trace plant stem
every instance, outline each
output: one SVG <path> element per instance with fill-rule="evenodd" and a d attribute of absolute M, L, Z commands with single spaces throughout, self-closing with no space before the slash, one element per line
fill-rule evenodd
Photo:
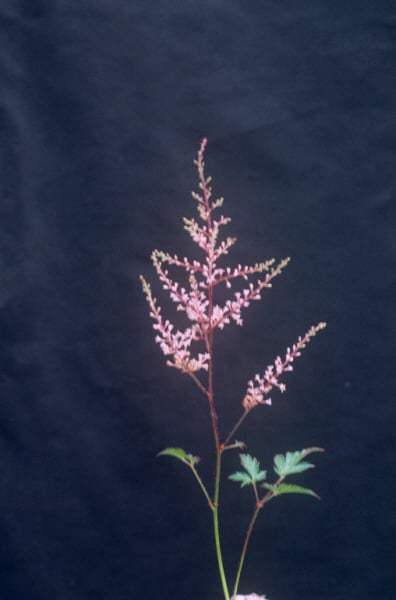
<path fill-rule="evenodd" d="M 225 600 L 230 600 L 229 592 L 226 580 L 222 555 L 219 529 L 218 512 L 221 471 L 221 460 L 223 448 L 220 441 L 217 416 L 214 399 L 213 378 L 213 327 L 212 323 L 213 309 L 213 286 L 214 246 L 213 227 L 211 215 L 213 208 L 209 203 L 211 191 L 206 184 L 211 180 L 206 180 L 204 174 L 204 169 L 203 154 L 207 140 L 203 140 L 198 156 L 198 168 L 200 180 L 200 186 L 203 193 L 203 202 L 206 210 L 207 234 L 207 239 L 208 245 L 207 252 L 208 274 L 208 328 L 205 337 L 206 348 L 209 355 L 208 374 L 208 389 L 205 390 L 209 403 L 212 426 L 216 452 L 216 464 L 214 494 L 213 501 L 211 505 L 213 516 L 213 522 L 216 552 L 220 577 L 224 594 Z"/>
<path fill-rule="evenodd" d="M 212 508 L 213 504 L 208 492 L 204 484 L 203 483 L 201 478 L 198 473 L 193 464 L 188 463 L 188 465 L 191 469 L 201 488 L 207 500 L 210 507 Z"/>
<path fill-rule="evenodd" d="M 256 499 L 256 506 L 247 531 L 241 555 L 239 563 L 233 591 L 233 596 L 236 596 L 239 584 L 241 574 L 247 550 L 253 529 L 259 513 L 266 503 L 270 501 L 274 496 L 273 492 L 270 490 L 260 499 L 259 499 L 256 485 L 254 487 L 254 491 Z M 279 477 L 275 484 L 275 487 L 278 487 L 281 482 L 283 481 L 284 477 Z"/>
<path fill-rule="evenodd" d="M 216 449 L 216 465 L 215 478 L 214 497 L 212 505 L 213 521 L 214 533 L 217 559 L 219 572 L 224 594 L 225 600 L 230 600 L 230 598 L 225 574 L 221 548 L 218 515 L 219 496 L 220 490 L 221 464 L 222 447 L 220 443 L 216 411 L 215 409 L 213 389 L 213 331 L 210 327 L 208 339 L 209 352 L 210 356 L 208 378 L 208 397 L 210 408 L 213 432 Z M 209 287 L 209 313 L 211 315 L 213 303 L 212 289 Z"/>
<path fill-rule="evenodd" d="M 245 409 L 243 413 L 234 426 L 223 443 L 223 447 L 227 445 L 230 440 L 242 423 L 247 415 L 248 415 L 251 409 Z"/>
<path fill-rule="evenodd" d="M 213 329 L 210 324 L 208 335 L 208 344 L 210 357 L 208 371 L 208 395 L 216 452 L 216 464 L 215 479 L 214 498 L 212 508 L 214 533 L 217 559 L 220 577 L 224 594 L 225 600 L 230 600 L 229 592 L 224 569 L 221 547 L 219 528 L 218 513 L 220 486 L 222 447 L 220 440 L 217 417 L 214 400 L 213 379 Z M 208 309 L 209 323 L 211 323 L 213 308 L 213 287 L 211 284 L 208 291 L 209 293 L 209 305 Z M 208 269 L 211 275 L 211 263 Z"/>
<path fill-rule="evenodd" d="M 239 563 L 233 591 L 233 596 L 236 596 L 237 594 L 240 578 L 244 562 L 248 546 L 252 532 L 254 526 L 259 513 L 262 507 L 259 503 L 257 503 L 247 531 L 243 547 Z"/>
<path fill-rule="evenodd" d="M 212 508 L 213 516 L 214 534 L 219 572 L 223 589 L 225 600 L 230 600 L 228 588 L 226 580 L 223 562 L 221 548 L 219 528 L 218 515 L 219 491 L 220 485 L 221 463 L 221 453 L 220 449 L 217 449 L 216 471 L 215 486 L 214 500 Z"/>
<path fill-rule="evenodd" d="M 188 372 L 189 376 L 191 377 L 203 394 L 207 397 L 208 397 L 208 391 L 202 384 L 194 373 L 190 372 Z"/>

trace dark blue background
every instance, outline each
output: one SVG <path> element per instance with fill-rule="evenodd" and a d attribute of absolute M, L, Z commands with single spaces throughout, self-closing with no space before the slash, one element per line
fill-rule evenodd
<path fill-rule="evenodd" d="M 318 468 L 299 479 L 319 492 L 323 501 L 289 496 L 267 505 L 254 533 L 240 590 L 266 593 L 271 600 L 395 600 L 395 420 L 394 301 L 396 274 L 395 199 L 396 4 L 390 0 L 298 0 L 223 0 L 138 2 L 131 0 L 2 0 L 0 11 L 1 150 L 0 323 L 1 330 L 0 491 L 1 600 L 173 599 L 220 600 L 221 592 L 214 559 L 209 512 L 190 473 L 171 459 L 156 460 L 154 455 L 166 445 L 180 445 L 201 456 L 204 477 L 212 476 L 212 449 L 207 408 L 191 381 L 165 366 L 153 334 L 138 278 L 139 272 L 154 279 L 148 258 L 154 246 L 184 255 L 191 247 L 180 220 L 196 211 L 189 192 L 197 185 L 192 161 L 203 136 L 210 138 L 206 159 L 216 194 L 225 196 L 224 213 L 233 219 L 228 231 L 240 240 L 230 258 L 237 263 L 291 255 L 292 263 L 270 291 L 245 314 L 245 328 L 231 327 L 218 337 L 216 389 L 223 433 L 238 415 L 247 379 L 319 319 L 328 321 L 328 329 L 314 340 L 287 379 L 288 393 L 273 396 L 274 406 L 254 411 L 238 436 L 249 442 L 249 450 L 269 466 L 274 453 L 319 444 L 327 454 L 317 457 Z M 227 566 L 235 565 L 251 505 L 250 492 L 224 482 L 222 521 Z M 235 470 L 237 457 L 229 453 L 225 471 Z"/>

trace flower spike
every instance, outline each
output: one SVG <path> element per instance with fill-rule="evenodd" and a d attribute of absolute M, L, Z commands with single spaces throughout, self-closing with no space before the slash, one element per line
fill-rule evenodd
<path fill-rule="evenodd" d="M 249 411 L 257 405 L 262 404 L 271 405 L 271 398 L 267 397 L 271 390 L 276 387 L 283 393 L 286 389 L 286 385 L 279 382 L 279 377 L 285 372 L 293 370 L 292 361 L 301 355 L 301 351 L 316 333 L 326 327 L 326 323 L 320 322 L 318 325 L 311 327 L 304 337 L 299 337 L 297 343 L 287 349 L 284 360 L 279 356 L 275 359 L 274 364 L 267 367 L 263 376 L 256 374 L 253 380 L 249 380 L 246 394 L 243 400 L 242 404 L 245 410 Z"/>
<path fill-rule="evenodd" d="M 176 305 L 176 309 L 185 313 L 189 323 L 185 330 L 178 331 L 168 319 L 164 320 L 156 300 L 152 295 L 150 286 L 142 276 L 143 289 L 150 308 L 150 315 L 154 322 L 153 327 L 156 332 L 155 340 L 160 346 L 167 359 L 167 364 L 191 375 L 200 370 L 207 370 L 210 358 L 209 333 L 217 329 L 222 329 L 232 321 L 239 325 L 243 324 L 241 313 L 254 300 L 261 300 L 261 290 L 272 287 L 272 280 L 281 273 L 291 259 L 285 258 L 277 264 L 272 259 L 249 266 L 218 266 L 217 261 L 227 255 L 236 241 L 235 237 L 220 238 L 221 228 L 229 224 L 231 219 L 222 215 L 214 219 L 214 211 L 222 206 L 223 198 L 212 201 L 211 177 L 205 177 L 204 153 L 207 142 L 205 138 L 201 144 L 195 164 L 198 170 L 199 181 L 198 185 L 199 191 L 191 193 L 197 202 L 200 222 L 192 218 L 184 218 L 184 227 L 203 254 L 202 260 L 183 258 L 156 249 L 152 253 L 152 262 L 162 286 Z M 235 280 L 248 281 L 250 277 L 255 275 L 259 278 L 254 282 L 249 282 L 246 288 L 236 292 L 221 306 L 213 301 L 214 289 L 222 283 L 229 289 Z M 182 268 L 188 275 L 188 286 L 183 287 L 171 276 L 167 267 Z M 192 348 L 196 342 L 204 346 L 194 353 Z"/>

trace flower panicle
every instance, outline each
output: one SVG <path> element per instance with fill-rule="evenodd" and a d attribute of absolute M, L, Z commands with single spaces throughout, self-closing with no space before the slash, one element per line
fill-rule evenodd
<path fill-rule="evenodd" d="M 326 327 L 326 322 L 321 322 L 317 325 L 311 327 L 303 337 L 299 337 L 297 342 L 292 347 L 288 347 L 284 359 L 277 355 L 273 364 L 268 366 L 263 375 L 256 374 L 253 379 L 249 380 L 246 393 L 243 400 L 242 404 L 245 411 L 249 411 L 259 404 L 264 404 L 271 405 L 272 401 L 268 395 L 275 386 L 283 393 L 286 389 L 286 385 L 280 382 L 279 378 L 283 373 L 293 371 L 292 364 L 295 358 L 301 356 L 301 350 L 305 348 L 307 343 L 321 330 Z"/>
<path fill-rule="evenodd" d="M 229 218 L 222 215 L 216 219 L 212 216 L 213 210 L 222 206 L 223 197 L 211 202 L 211 178 L 205 176 L 204 153 L 207 141 L 203 139 L 195 163 L 198 169 L 199 183 L 199 192 L 192 192 L 198 203 L 198 212 L 205 223 L 199 223 L 194 219 L 184 218 L 184 226 L 194 241 L 204 251 L 204 257 L 201 261 L 188 259 L 156 249 L 152 252 L 151 259 L 163 288 L 169 295 L 172 302 L 176 303 L 176 310 L 184 312 L 191 325 L 183 331 L 178 331 L 168 320 L 164 321 L 161 314 L 161 309 L 152 295 L 150 286 L 142 276 L 143 290 L 150 307 L 150 315 L 154 321 L 153 327 L 156 331 L 155 340 L 167 357 L 167 364 L 189 373 L 208 368 L 210 350 L 208 344 L 210 333 L 217 329 L 222 329 L 232 321 L 238 325 L 243 325 L 242 312 L 252 301 L 261 299 L 262 289 L 272 287 L 272 280 L 281 273 L 290 260 L 286 258 L 277 263 L 272 259 L 249 266 L 239 264 L 234 267 L 223 267 L 218 265 L 218 259 L 227 254 L 236 241 L 235 237 L 228 237 L 219 241 L 219 229 L 230 222 Z M 223 284 L 230 289 L 235 280 L 247 280 L 254 275 L 258 276 L 256 281 L 248 283 L 241 291 L 236 291 L 221 307 L 213 301 L 213 292 L 216 286 Z M 189 283 L 183 285 L 173 278 L 169 272 L 168 267 L 178 267 L 185 271 Z M 191 346 L 193 342 L 203 343 L 206 351 L 191 357 Z"/>

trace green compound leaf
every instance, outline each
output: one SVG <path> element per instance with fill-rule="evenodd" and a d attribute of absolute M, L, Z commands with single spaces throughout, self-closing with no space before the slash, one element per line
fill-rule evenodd
<path fill-rule="evenodd" d="M 229 476 L 229 479 L 236 482 L 240 482 L 242 487 L 262 481 L 266 478 L 266 471 L 260 471 L 260 464 L 258 460 L 250 455 L 246 454 L 240 454 L 240 460 L 241 464 L 245 470 L 245 472 L 237 472 Z"/>
<path fill-rule="evenodd" d="M 250 455 L 246 454 L 240 454 L 240 460 L 242 465 L 248 473 L 253 481 L 263 481 L 266 477 L 266 471 L 260 471 L 260 464 L 258 460 Z"/>
<path fill-rule="evenodd" d="M 246 487 L 244 486 L 249 485 L 253 482 L 252 481 L 249 475 L 245 472 L 235 472 L 229 476 L 229 479 L 235 482 L 239 482 L 241 483 L 241 487 Z"/>
<path fill-rule="evenodd" d="M 184 449 L 175 447 L 171 448 L 167 448 L 158 453 L 157 456 L 172 456 L 180 460 L 189 466 L 197 464 L 199 462 L 200 458 L 187 453 Z"/>
<path fill-rule="evenodd" d="M 319 495 L 318 495 L 312 490 L 297 485 L 289 484 L 281 484 L 277 486 L 264 483 L 261 485 L 272 492 L 274 496 L 285 494 L 298 494 L 309 495 L 314 497 L 320 499 Z"/>
<path fill-rule="evenodd" d="M 306 470 L 314 467 L 314 465 L 302 460 L 308 455 L 314 452 L 323 452 L 323 448 L 314 447 L 294 452 L 287 452 L 285 455 L 279 454 L 274 457 L 274 472 L 281 477 L 285 477 L 289 475 L 300 473 Z"/>

